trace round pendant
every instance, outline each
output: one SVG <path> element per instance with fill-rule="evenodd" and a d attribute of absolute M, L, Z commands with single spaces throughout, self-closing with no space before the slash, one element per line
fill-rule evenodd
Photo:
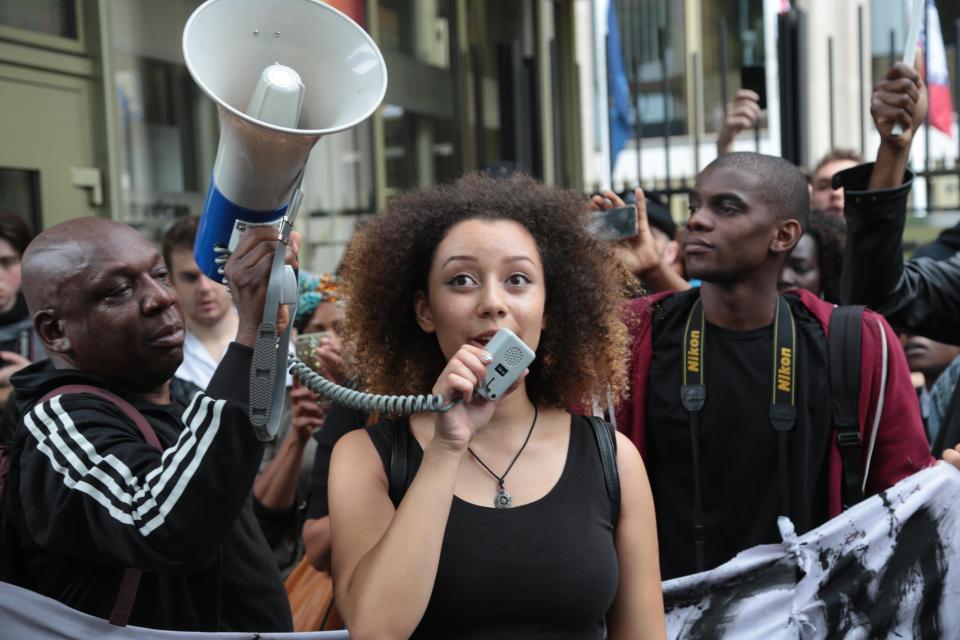
<path fill-rule="evenodd" d="M 495 507 L 499 509 L 504 509 L 512 507 L 512 496 L 508 493 L 502 488 L 499 488 L 496 496 L 494 502 Z"/>

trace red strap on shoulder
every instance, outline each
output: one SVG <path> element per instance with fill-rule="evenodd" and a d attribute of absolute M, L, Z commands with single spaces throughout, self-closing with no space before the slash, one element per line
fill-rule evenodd
<path fill-rule="evenodd" d="M 49 392 L 40 399 L 39 403 L 43 403 L 56 396 L 66 394 L 85 393 L 99 397 L 112 403 L 122 410 L 124 414 L 136 424 L 147 443 L 159 450 L 163 450 L 158 438 L 146 418 L 127 401 L 113 393 L 104 389 L 90 385 L 74 384 L 58 387 Z M 116 600 L 109 616 L 109 623 L 118 626 L 126 626 L 131 615 L 142 575 L 142 570 L 128 566 L 125 570 L 119 586 Z"/>
<path fill-rule="evenodd" d="M 97 396 L 112 403 L 122 410 L 124 414 L 136 424 L 147 443 L 159 450 L 163 449 L 154 431 L 144 416 L 127 401 L 113 393 L 102 388 L 83 384 L 72 384 L 58 387 L 49 392 L 40 399 L 39 403 L 45 402 L 58 395 L 77 393 L 84 393 Z"/>

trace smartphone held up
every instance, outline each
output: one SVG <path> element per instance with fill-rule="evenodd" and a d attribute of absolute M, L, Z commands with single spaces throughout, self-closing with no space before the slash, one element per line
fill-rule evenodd
<path fill-rule="evenodd" d="M 766 75 L 765 67 L 761 65 L 745 65 L 740 68 L 741 80 L 741 87 L 752 91 L 756 93 L 758 97 L 758 106 L 761 110 L 765 110 L 767 106 Z"/>
<path fill-rule="evenodd" d="M 627 238 L 636 237 L 638 234 L 636 206 L 631 205 L 616 207 L 612 207 L 602 211 L 591 212 L 587 225 L 588 231 L 600 239 L 606 241 L 616 241 Z"/>

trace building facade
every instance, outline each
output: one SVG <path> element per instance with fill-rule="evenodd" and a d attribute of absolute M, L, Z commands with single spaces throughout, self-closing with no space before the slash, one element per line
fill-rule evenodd
<path fill-rule="evenodd" d="M 351 130 L 321 139 L 306 165 L 305 200 L 297 223 L 306 237 L 305 264 L 315 271 L 333 271 L 357 222 L 381 208 L 389 195 L 397 190 L 449 181 L 469 170 L 527 171 L 549 183 L 580 186 L 578 75 L 573 53 L 574 2 L 545 0 L 337 0 L 330 3 L 367 29 L 382 50 L 390 79 L 384 104 L 370 120 Z M 218 132 L 215 105 L 197 87 L 184 66 L 181 33 L 198 0 L 8 0 L 0 6 L 0 203 L 22 214 L 38 230 L 82 214 L 108 216 L 137 227 L 156 240 L 175 217 L 200 213 L 216 152 Z M 330 87 L 330 100 L 336 100 L 336 87 Z M 307 80 L 311 70 L 297 70 Z"/>
<path fill-rule="evenodd" d="M 656 0 L 584 0 L 579 8 L 581 30 L 595 29 L 592 46 L 585 45 L 589 34 L 576 34 L 583 55 L 601 61 L 586 67 L 607 70 L 621 66 L 631 102 L 629 137 L 620 152 L 613 154 L 609 137 L 618 113 L 594 97 L 613 95 L 608 83 L 616 80 L 599 72 L 593 79 L 595 95 L 581 95 L 585 185 L 623 190 L 637 184 L 671 194 L 675 216 L 682 219 L 687 190 L 700 170 L 717 156 L 716 139 L 724 118 L 724 105 L 743 84 L 742 68 L 763 67 L 767 104 L 756 131 L 742 132 L 734 148 L 782 155 L 809 169 L 831 148 L 854 149 L 868 159 L 874 156 L 879 142 L 869 112 L 871 91 L 895 59 L 899 59 L 906 35 L 908 0 Z M 960 141 L 955 114 L 952 135 L 922 126 L 913 147 L 912 169 L 945 172 L 931 178 L 929 198 L 926 179 L 916 182 L 912 206 L 921 216 L 931 213 L 934 227 L 954 223 L 949 212 L 960 209 L 957 172 Z M 942 0 L 937 3 L 952 88 L 957 87 L 957 36 L 960 5 Z M 613 9 L 620 49 L 611 51 L 603 45 L 610 31 L 609 8 Z M 621 62 L 606 59 L 620 53 Z"/>

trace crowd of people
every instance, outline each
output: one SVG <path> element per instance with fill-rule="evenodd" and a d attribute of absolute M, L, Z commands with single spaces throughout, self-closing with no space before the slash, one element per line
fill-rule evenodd
<path fill-rule="evenodd" d="M 842 150 L 827 154 L 809 175 L 783 158 L 730 150 L 734 137 L 760 116 L 755 94 L 738 92 L 720 137 L 719 156 L 696 177 L 681 238 L 667 208 L 638 189 L 625 198 L 611 190 L 588 198 L 517 175 L 470 174 L 448 185 L 401 193 L 355 233 L 337 275 L 301 274 L 297 315 L 281 306 L 280 330 L 293 323 L 300 358 L 333 382 L 380 394 L 440 394 L 450 410 L 404 416 L 367 413 L 328 402 L 290 378 L 281 431 L 271 443 L 258 441 L 247 414 L 251 360 L 277 241 L 269 227 L 247 230 L 225 266 L 229 289 L 203 275 L 192 256 L 197 219 L 178 220 L 165 235 L 161 252 L 131 227 L 102 219 L 74 218 L 32 238 L 14 213 L 0 211 L 0 396 L 6 481 L 0 486 L 0 578 L 112 622 L 172 630 L 284 632 L 295 624 L 283 578 L 299 567 L 329 574 L 338 613 L 355 638 L 662 638 L 665 634 L 661 581 L 713 569 L 748 548 L 781 540 L 778 516 L 788 516 L 798 534 L 812 530 L 862 500 L 943 459 L 960 468 L 960 279 L 960 257 L 948 233 L 921 257 L 902 260 L 911 140 L 926 111 L 926 88 L 916 69 L 897 63 L 873 92 L 872 114 L 882 140 L 874 163 Z M 500 328 L 511 329 L 537 356 L 507 394 L 493 401 L 478 393 L 492 359 L 486 344 Z M 638 235 L 611 243 L 588 232 L 586 212 L 625 205 L 635 203 Z M 860 373 L 849 403 L 837 399 L 835 351 Z M 840 330 L 839 305 L 867 305 Z M 292 234 L 285 259 L 296 267 L 300 235 Z"/>

